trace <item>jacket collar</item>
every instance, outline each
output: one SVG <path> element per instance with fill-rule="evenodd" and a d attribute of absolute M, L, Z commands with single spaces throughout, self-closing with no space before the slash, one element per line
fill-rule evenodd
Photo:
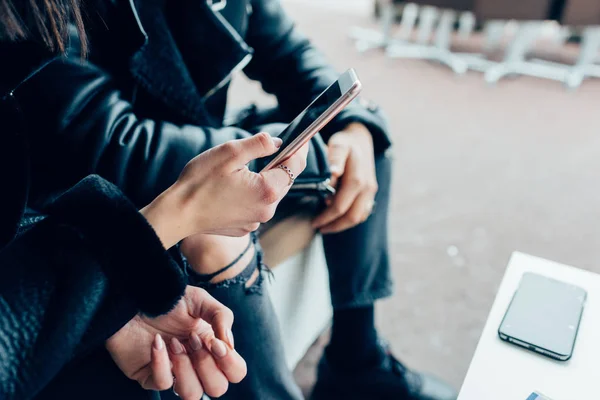
<path fill-rule="evenodd" d="M 138 46 L 134 51 L 130 61 L 130 71 L 139 84 L 154 97 L 158 99 L 177 112 L 181 113 L 194 122 L 203 123 L 210 119 L 204 106 L 205 101 L 228 82 L 235 71 L 243 68 L 252 58 L 253 49 L 248 46 L 239 34 L 219 12 L 214 10 L 205 0 L 189 2 L 191 8 L 187 10 L 192 14 L 194 23 L 185 24 L 186 39 L 196 52 L 202 52 L 205 74 L 200 78 L 192 75 L 181 54 L 166 20 L 165 7 L 166 0 L 128 0 L 125 15 L 129 20 L 129 24 L 135 28 L 134 41 Z"/>

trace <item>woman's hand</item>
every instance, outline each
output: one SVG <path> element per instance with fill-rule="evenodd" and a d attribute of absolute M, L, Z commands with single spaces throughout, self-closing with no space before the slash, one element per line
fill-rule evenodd
<path fill-rule="evenodd" d="M 235 350 L 231 327 L 233 323 L 233 316 L 230 310 L 218 302 L 202 289 L 189 286 L 184 296 L 170 313 L 156 318 L 150 318 L 139 315 L 134 318 L 106 342 L 106 346 L 113 359 L 126 376 L 139 382 L 142 387 L 149 390 L 165 390 L 174 385 L 175 392 L 185 400 L 200 398 L 204 392 L 211 397 L 219 397 L 227 391 L 229 382 L 236 383 L 242 380 L 246 374 L 246 363 Z"/>
<path fill-rule="evenodd" d="M 267 133 L 261 133 L 249 138 L 227 142 L 199 155 L 186 165 L 177 182 L 141 211 L 156 231 L 167 249 L 182 239 L 196 233 L 206 233 L 233 236 L 241 236 L 257 229 L 260 223 L 271 219 L 279 202 L 289 190 L 291 182 L 287 173 L 278 168 L 259 173 L 252 172 L 246 167 L 250 161 L 273 154 L 281 144 L 281 139 L 271 138 Z M 285 165 L 296 175 L 303 171 L 306 165 L 307 146 L 286 161 Z"/>
<path fill-rule="evenodd" d="M 360 124 L 353 123 L 343 130 L 333 135 L 328 142 L 329 158 L 333 181 L 339 183 L 339 189 L 326 209 L 313 221 L 313 227 L 319 229 L 321 233 L 331 233 L 343 231 L 363 222 L 370 216 L 374 206 L 374 201 L 378 188 L 375 167 L 373 144 L 372 137 L 367 128 Z"/>

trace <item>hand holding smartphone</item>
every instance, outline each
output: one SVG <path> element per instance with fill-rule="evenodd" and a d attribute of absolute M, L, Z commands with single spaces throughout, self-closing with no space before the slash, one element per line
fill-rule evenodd
<path fill-rule="evenodd" d="M 262 172 L 276 167 L 284 162 L 292 156 L 341 111 L 360 93 L 362 86 L 354 70 L 349 69 L 324 91 L 303 111 L 288 125 L 278 137 L 282 139 L 283 142 L 279 150 L 274 154 L 264 159 L 265 165 Z"/>

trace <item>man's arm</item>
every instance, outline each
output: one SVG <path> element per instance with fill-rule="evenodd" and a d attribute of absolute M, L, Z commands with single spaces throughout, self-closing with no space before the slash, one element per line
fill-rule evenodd
<path fill-rule="evenodd" d="M 261 82 L 264 90 L 276 96 L 281 110 L 287 118 L 291 120 L 324 90 L 339 77 L 339 73 L 327 62 L 325 58 L 295 26 L 293 22 L 283 9 L 279 0 L 252 0 L 253 10 L 250 19 L 246 41 L 255 51 L 254 58 L 244 71 L 250 78 Z M 365 101 L 358 101 L 353 103 L 338 115 L 321 133 L 326 141 L 335 133 L 342 130 L 352 122 L 358 122 L 366 126 L 372 134 L 376 152 L 382 152 L 391 145 L 387 132 L 386 120 L 378 107 Z"/>

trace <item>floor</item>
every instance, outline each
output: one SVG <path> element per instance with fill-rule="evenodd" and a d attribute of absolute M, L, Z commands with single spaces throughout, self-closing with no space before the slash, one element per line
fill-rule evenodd
<path fill-rule="evenodd" d="M 459 387 L 464 377 L 505 267 L 512 251 L 517 250 L 587 269 L 600 271 L 600 80 L 585 82 L 579 90 L 570 92 L 557 83 L 530 78 L 507 79 L 494 86 L 487 86 L 478 72 L 457 78 L 445 67 L 420 61 L 387 60 L 379 50 L 358 55 L 346 35 L 351 25 L 373 26 L 368 4 L 363 0 L 284 0 L 287 8 L 298 24 L 339 70 L 355 67 L 364 85 L 364 95 L 379 103 L 388 112 L 396 155 L 394 194 L 391 215 L 391 242 L 393 270 L 397 285 L 396 295 L 378 305 L 378 322 L 382 335 L 390 341 L 395 352 L 411 367 L 434 372 Z M 314 367 L 327 338 L 321 338 L 296 370 L 298 380 L 307 394 L 314 380 Z M 234 103 L 242 104 L 250 99 L 268 103 L 273 100 L 258 93 L 258 86 L 238 78 L 234 86 Z"/>

